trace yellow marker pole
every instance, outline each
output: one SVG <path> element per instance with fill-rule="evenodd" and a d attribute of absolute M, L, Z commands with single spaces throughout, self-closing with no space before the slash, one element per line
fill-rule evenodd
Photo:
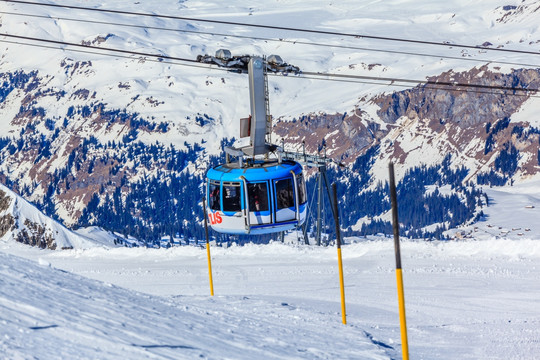
<path fill-rule="evenodd" d="M 408 342 L 406 322 L 405 302 L 402 272 L 399 236 L 399 227 L 398 214 L 397 197 L 394 172 L 394 166 L 392 162 L 389 163 L 390 187 L 390 195 L 392 207 L 392 217 L 396 264 L 396 273 L 400 321 L 402 348 L 402 360 L 409 360 Z"/>
<path fill-rule="evenodd" d="M 212 296 L 214 296 L 213 282 L 212 271 L 211 261 L 210 250 L 210 245 L 208 241 L 206 242 L 206 246 L 208 261 L 209 279 L 211 297 Z"/>
<path fill-rule="evenodd" d="M 209 239 L 208 226 L 207 219 L 206 204 L 205 197 L 203 197 L 203 201 L 204 221 L 205 228 L 206 242 L 206 246 L 208 262 L 209 280 L 210 290 L 211 296 L 214 296 L 213 282 L 212 271 L 211 261 L 210 248 Z"/>
<path fill-rule="evenodd" d="M 341 304 L 342 316 L 342 320 L 343 324 L 346 324 L 346 315 L 345 294 L 344 285 L 343 268 L 341 248 L 341 239 L 339 219 L 338 213 L 337 200 L 337 196 L 336 183 L 332 184 L 333 196 L 334 200 L 333 202 L 334 212 L 336 231 L 336 238 L 338 261 L 339 272 L 340 284 Z"/>
<path fill-rule="evenodd" d="M 342 323 L 345 324 L 347 323 L 346 318 L 346 308 L 345 299 L 344 284 L 343 269 L 342 260 L 341 249 L 339 246 L 337 250 L 338 256 L 338 264 L 339 268 L 340 284 L 341 301 L 342 319 Z"/>

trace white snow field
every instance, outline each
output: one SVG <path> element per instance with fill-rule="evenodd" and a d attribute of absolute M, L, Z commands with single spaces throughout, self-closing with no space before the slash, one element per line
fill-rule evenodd
<path fill-rule="evenodd" d="M 196 247 L 179 247 L 168 249 L 110 248 L 56 251 L 40 250 L 13 243 L 0 243 L 0 319 L 1 325 L 0 350 L 6 359 L 140 359 L 401 359 L 401 346 L 392 239 L 378 239 L 343 245 L 347 325 L 341 323 L 337 253 L 335 247 L 312 247 L 278 243 L 225 248 L 211 247 L 215 296 L 210 296 L 206 251 Z M 402 252 L 410 354 L 410 359 L 534 359 L 540 357 L 540 285 L 540 240 L 492 239 L 442 242 L 402 241 Z"/>

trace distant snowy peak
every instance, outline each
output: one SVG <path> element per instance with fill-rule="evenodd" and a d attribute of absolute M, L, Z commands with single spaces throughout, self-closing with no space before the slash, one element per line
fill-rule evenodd
<path fill-rule="evenodd" d="M 536 1 L 522 1 L 522 4 L 518 5 L 505 5 L 496 9 L 496 14 L 498 17 L 496 21 L 500 23 L 517 22 L 522 22 L 531 19 L 536 16 L 537 17 L 540 13 L 540 2 Z"/>
<path fill-rule="evenodd" d="M 56 221 L 45 215 L 34 206 L 4 186 L 0 184 L 0 241 L 15 241 L 32 246 L 41 248 L 54 250 L 78 248 L 86 248 L 95 246 L 94 243 L 67 229 Z"/>

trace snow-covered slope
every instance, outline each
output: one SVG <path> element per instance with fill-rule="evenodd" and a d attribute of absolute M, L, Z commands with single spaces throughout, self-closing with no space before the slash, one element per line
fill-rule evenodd
<path fill-rule="evenodd" d="M 486 50 L 465 50 L 458 48 L 431 47 L 426 50 L 426 45 L 285 31 L 139 16 L 133 16 L 2 2 L 2 26 L 6 33 L 37 38 L 193 59 L 204 53 L 214 54 L 218 48 L 228 48 L 235 54 L 279 54 L 288 62 L 299 66 L 304 71 L 338 72 L 344 74 L 424 79 L 451 69 L 461 71 L 493 61 L 539 64 L 535 55 L 490 52 Z M 504 9 L 508 2 L 497 0 L 479 2 L 475 4 L 451 1 L 435 5 L 424 2 L 387 1 L 383 4 L 358 1 L 345 1 L 338 4 L 316 1 L 310 3 L 309 9 L 303 4 L 292 1 L 270 1 L 251 6 L 232 1 L 225 7 L 216 2 L 178 1 L 161 1 L 157 8 L 152 2 L 112 1 L 93 0 L 85 3 L 85 7 L 198 18 L 369 35 L 472 45 L 493 44 L 487 47 L 535 51 L 540 37 L 534 15 L 537 11 L 533 1 L 518 4 L 519 8 Z M 147 141 L 170 141 L 181 147 L 185 139 L 181 131 L 188 131 L 191 143 L 213 135 L 229 137 L 236 136 L 236 121 L 249 111 L 246 81 L 244 77 L 222 71 L 158 62 L 102 56 L 91 53 L 77 53 L 75 47 L 63 46 L 62 51 L 7 43 L 2 62 L 2 71 L 37 70 L 43 76 L 48 76 L 48 85 L 70 93 L 83 88 L 95 93 L 94 100 L 103 100 L 110 108 L 123 108 L 159 122 L 165 120 L 174 124 L 175 128 L 167 137 L 142 137 Z M 363 96 L 401 89 L 382 85 L 335 83 L 289 77 L 272 77 L 270 89 L 273 114 L 276 118 L 318 112 L 351 112 Z M 206 113 L 220 121 L 210 128 L 199 129 L 191 119 L 198 113 Z M 64 115 L 69 105 L 63 102 L 48 101 L 47 112 L 51 117 Z M 391 54 L 375 50 L 403 51 L 458 57 L 453 59 Z M 504 72 L 518 66 L 498 64 Z M 210 36 L 207 32 L 227 34 L 232 36 Z M 67 1 L 62 4 L 81 6 L 77 1 Z M 100 23 L 85 23 L 89 16 Z M 81 100 L 71 97 L 70 104 L 77 104 Z M 277 41 L 260 40 L 256 37 L 264 37 Z M 337 47 L 318 46 L 321 43 Z"/>
<path fill-rule="evenodd" d="M 213 53 L 220 48 L 230 48 L 234 54 L 279 54 L 288 62 L 299 66 L 304 71 L 420 79 L 449 70 L 461 71 L 493 61 L 539 63 L 533 55 L 503 53 L 455 48 L 433 47 L 426 50 L 425 45 L 331 36 L 235 26 L 103 13 L 2 2 L 2 27 L 6 33 L 38 38 L 194 59 L 200 54 Z M 28 71 L 38 70 L 41 76 L 47 77 L 47 87 L 67 91 L 67 99 L 56 102 L 51 98 L 38 100 L 50 118 L 63 117 L 70 106 L 87 103 L 73 94 L 87 88 L 95 101 L 102 101 L 110 108 L 139 113 L 144 119 L 157 122 L 164 121 L 172 125 L 172 130 L 165 135 L 144 133 L 140 139 L 147 142 L 158 141 L 183 146 L 184 141 L 195 142 L 237 136 L 237 120 L 248 113 L 247 82 L 244 77 L 217 70 L 141 60 L 137 57 L 126 59 L 70 51 L 79 49 L 63 45 L 62 51 L 7 43 L 1 65 L 2 72 L 24 69 Z M 533 14 L 537 10 L 530 4 L 520 4 L 519 11 L 513 7 L 502 9 L 508 2 L 493 0 L 474 4 L 450 1 L 434 6 L 421 2 L 388 1 L 383 4 L 353 1 L 336 4 L 319 1 L 310 3 L 309 9 L 297 2 L 270 1 L 251 7 L 230 1 L 225 8 L 218 3 L 206 2 L 203 7 L 197 2 L 161 1 L 157 9 L 152 2 L 110 1 L 94 0 L 83 5 L 92 8 L 130 11 L 291 27 L 388 37 L 395 37 L 474 45 L 486 42 L 505 49 L 533 50 L 540 38 Z M 327 82 L 290 77 L 272 77 L 270 98 L 274 117 L 294 117 L 308 113 L 351 112 L 359 103 L 358 98 L 371 99 L 370 95 L 401 89 L 378 85 Z M 436 61 L 431 57 L 414 56 L 373 51 L 382 50 L 416 52 L 458 57 Z M 200 128 L 193 120 L 197 114 L 208 114 L 217 120 L 211 127 Z M 102 142 L 118 138 L 124 130 L 113 127 L 97 134 Z M 3 117 L 4 126 L 11 128 L 10 134 L 15 135 L 19 127 L 9 124 L 11 118 Z M 271 38 L 278 41 L 265 41 L 241 38 L 235 35 Z M 212 152 L 220 151 L 213 140 L 207 148 Z M 203 32 L 224 33 L 232 36 L 211 36 Z M 89 13 L 97 23 L 86 23 Z M 19 107 L 15 100 L 11 107 L 16 111 Z M 317 42 L 338 47 L 321 47 Z M 28 17 L 29 13 L 43 18 Z"/>
<path fill-rule="evenodd" d="M 37 263 L 0 252 L 0 283 L 2 290 L 0 296 L 2 335 L 0 342 L 2 357 L 8 359 L 24 359 L 37 356 L 49 359 L 86 359 L 90 358 L 109 359 L 195 359 L 284 359 L 389 359 L 361 328 L 343 326 L 331 319 L 335 316 L 333 311 L 318 313 L 312 309 L 299 307 L 282 302 L 239 296 L 210 298 L 202 296 L 164 298 L 135 292 L 52 268 L 45 259 Z"/>
<path fill-rule="evenodd" d="M 519 239 L 538 238 L 540 233 L 540 223 L 537 221 L 540 216 L 540 194 L 538 190 L 540 187 L 540 181 L 536 180 L 530 180 L 513 186 L 488 188 L 483 189 L 489 199 L 488 206 L 483 208 L 485 216 L 482 221 L 466 226 L 460 227 L 449 232 L 454 236 L 461 238 L 488 239 L 493 238 L 512 239 L 514 240 Z"/>
<path fill-rule="evenodd" d="M 350 238 L 342 248 L 348 325 L 342 325 L 336 252 L 335 247 L 313 247 L 276 244 L 211 249 L 215 297 L 209 296 L 206 250 L 195 247 L 160 249 L 130 248 L 47 251 L 4 244 L 0 244 L 0 322 L 1 326 L 0 350 L 5 358 L 88 359 L 146 358 L 159 359 L 401 359 L 401 347 L 393 243 L 391 239 L 371 238 L 363 242 L 350 244 Z M 539 333 L 540 309 L 537 305 L 540 250 L 539 238 L 514 240 L 492 239 L 445 242 L 403 241 L 401 245 L 410 358 L 443 360 L 536 359 L 540 353 Z M 32 260 L 25 260 L 5 253 L 15 254 Z"/>
<path fill-rule="evenodd" d="M 15 241 L 42 248 L 55 249 L 82 248 L 96 246 L 95 242 L 88 239 L 73 232 L 49 217 L 45 215 L 34 206 L 1 184 L 0 185 L 0 221 L 1 225 L 0 240 L 4 242 Z"/>

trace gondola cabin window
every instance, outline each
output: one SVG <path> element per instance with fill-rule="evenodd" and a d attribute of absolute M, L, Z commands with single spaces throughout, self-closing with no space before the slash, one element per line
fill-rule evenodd
<path fill-rule="evenodd" d="M 209 184 L 209 201 L 210 209 L 213 210 L 220 210 L 220 184 L 219 182 L 211 181 Z"/>
<path fill-rule="evenodd" d="M 236 212 L 241 211 L 241 182 L 223 182 L 223 211 Z"/>
<path fill-rule="evenodd" d="M 250 211 L 269 211 L 268 198 L 268 187 L 266 182 L 262 183 L 250 183 L 247 185 L 248 191 L 249 203 L 249 207 Z"/>
<path fill-rule="evenodd" d="M 299 203 L 302 204 L 306 203 L 307 201 L 306 185 L 305 184 L 304 178 L 301 173 L 297 175 L 298 193 Z"/>
<path fill-rule="evenodd" d="M 284 179 L 275 181 L 275 186 L 277 197 L 277 210 L 294 207 L 294 201 L 293 182 L 291 178 Z"/>

